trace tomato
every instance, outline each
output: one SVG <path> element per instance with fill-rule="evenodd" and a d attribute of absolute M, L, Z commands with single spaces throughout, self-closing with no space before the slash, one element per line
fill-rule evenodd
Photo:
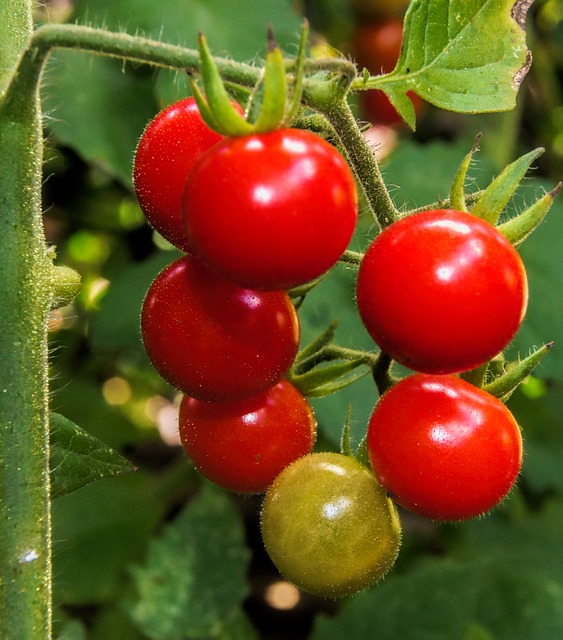
<path fill-rule="evenodd" d="M 249 397 L 278 382 L 285 374 L 295 357 L 299 341 L 299 323 L 295 308 L 286 292 L 258 292 L 239 287 L 212 273 L 193 257 L 185 256 L 172 263 L 157 276 L 146 295 L 141 314 L 141 330 L 146 351 L 153 364 L 165 380 L 188 395 L 203 400 L 213 401 Z"/>
<path fill-rule="evenodd" d="M 369 421 L 367 440 L 369 459 L 375 474 L 397 503 L 412 511 L 436 520 L 463 520 L 483 514 L 499 503 L 507 494 L 517 479 L 522 461 L 522 440 L 520 430 L 513 416 L 503 403 L 484 391 L 457 377 L 416 374 L 399 381 L 380 398 Z"/>
<path fill-rule="evenodd" d="M 267 133 L 227 139 L 215 146 L 197 162 L 187 182 L 184 194 L 184 207 L 187 230 L 196 254 L 211 268 L 239 285 L 259 289 L 286 289 L 302 284 L 319 276 L 332 267 L 346 248 L 352 236 L 357 218 L 357 193 L 354 178 L 346 162 L 336 149 L 317 135 L 303 130 L 281 129 Z"/>
<path fill-rule="evenodd" d="M 185 233 L 181 205 L 181 197 L 186 178 L 194 163 L 203 153 L 224 137 L 208 128 L 202 119 L 194 99 L 186 98 L 175 103 L 160 112 L 147 126 L 139 142 L 134 159 L 133 178 L 138 201 L 144 213 L 153 227 L 172 244 L 184 251 L 189 251 L 190 245 Z"/>
<path fill-rule="evenodd" d="M 354 35 L 353 46 L 353 54 L 360 69 L 366 68 L 372 74 L 377 75 L 391 72 L 395 67 L 400 55 L 403 33 L 403 22 L 397 18 L 388 18 L 390 19 L 363 23 L 359 25 Z M 392 125 L 403 122 L 401 118 L 383 91 L 375 89 L 360 92 L 359 97 L 364 116 L 375 124 Z M 421 98 L 411 90 L 408 94 L 412 101 L 416 113 L 420 112 L 423 105 Z"/>
<path fill-rule="evenodd" d="M 351 457 L 331 452 L 310 454 L 292 463 L 278 476 L 266 494 L 261 513 L 261 529 L 266 550 L 281 573 L 299 588 L 320 596 L 338 597 L 354 593 L 369 586 L 382 578 L 394 563 L 399 550 L 401 535 L 400 523 L 394 506 L 369 469 Z"/>
<path fill-rule="evenodd" d="M 288 464 L 310 452 L 314 444 L 316 432 L 316 420 L 308 401 L 288 380 L 283 380 L 276 385 L 258 395 L 248 399 L 231 402 L 202 402 L 184 395 L 180 406 L 179 427 L 182 444 L 195 466 L 210 480 L 228 490 L 243 493 L 263 493 L 276 477 Z"/>
<path fill-rule="evenodd" d="M 357 283 L 357 304 L 364 324 L 376 343 L 394 359 L 413 370 L 428 373 L 456 373 L 479 366 L 495 356 L 510 342 L 520 325 L 526 310 L 528 294 L 526 271 L 518 253 L 494 226 L 468 213 L 451 210 L 434 210 L 407 216 L 392 224 L 379 235 L 368 249 L 360 266 Z"/>

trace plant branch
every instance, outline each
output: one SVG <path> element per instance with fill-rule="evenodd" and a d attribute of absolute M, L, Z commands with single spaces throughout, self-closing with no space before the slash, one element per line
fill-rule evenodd
<path fill-rule="evenodd" d="M 360 130 L 347 102 L 344 100 L 323 113 L 334 129 L 348 158 L 350 164 L 364 192 L 368 204 L 376 220 L 382 229 L 388 226 L 400 216 L 390 196 L 383 179 L 376 159 Z"/>
<path fill-rule="evenodd" d="M 0 373 L 0 636 L 3 640 L 44 640 L 51 637 L 51 556 L 49 484 L 49 460 L 47 316 L 51 303 L 51 284 L 52 264 L 47 253 L 43 234 L 41 204 L 42 164 L 42 127 L 38 94 L 38 73 L 33 66 L 19 66 L 18 73 L 9 73 L 10 81 L 0 100 L 0 212 L 0 351 L 2 362 Z M 20 47 L 29 40 L 32 27 L 30 2 L 10 0 L 9 7 L 3 14 L 9 21 L 0 25 L 0 40 L 6 27 L 23 35 L 20 43 L 3 62 L 14 64 L 20 55 Z"/>

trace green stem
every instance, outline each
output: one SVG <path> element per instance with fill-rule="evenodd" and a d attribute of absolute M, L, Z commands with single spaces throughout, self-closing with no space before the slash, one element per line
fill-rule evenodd
<path fill-rule="evenodd" d="M 380 396 L 392 386 L 397 380 L 391 375 L 391 369 L 393 361 L 388 354 L 382 351 L 378 355 L 377 361 L 373 369 L 373 377 L 377 387 Z"/>
<path fill-rule="evenodd" d="M 28 68 L 15 75 L 0 100 L 0 350 L 2 360 L 0 375 L 0 637 L 4 640 L 44 640 L 51 637 L 51 584 L 48 417 L 47 318 L 51 300 L 51 262 L 47 254 L 42 227 L 40 194 L 42 181 L 42 132 L 36 71 Z M 20 21 L 11 27 L 27 34 L 20 46 L 30 37 L 32 26 L 30 3 L 11 2 L 14 12 L 9 19 Z"/>
<path fill-rule="evenodd" d="M 344 99 L 337 105 L 323 113 L 334 129 L 348 157 L 349 162 L 364 192 L 368 204 L 381 228 L 385 228 L 398 219 L 399 213 L 393 203 L 385 184 L 376 159 L 366 140 L 359 129 L 350 107 L 346 101 Z"/>

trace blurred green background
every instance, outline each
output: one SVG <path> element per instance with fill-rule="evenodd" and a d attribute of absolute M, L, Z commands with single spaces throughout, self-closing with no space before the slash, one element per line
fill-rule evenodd
<path fill-rule="evenodd" d="M 149 229 L 132 193 L 131 166 L 135 146 L 147 122 L 158 110 L 189 92 L 185 75 L 65 50 L 54 54 L 45 74 L 42 92 L 47 140 L 44 195 L 46 238 L 57 247 L 58 262 L 75 267 L 83 276 L 84 288 L 74 304 L 53 312 L 51 320 L 51 407 L 123 454 L 139 469 L 133 474 L 100 481 L 54 501 L 55 612 L 57 637 L 67 640 L 181 640 L 326 639 L 547 640 L 563 638 L 563 361 L 559 350 L 563 340 L 563 201 L 556 202 L 546 221 L 521 248 L 531 281 L 528 317 L 508 353 L 515 358 L 552 339 L 557 346 L 509 402 L 523 429 L 526 452 L 521 480 L 508 499 L 489 516 L 459 525 L 438 524 L 403 513 L 404 545 L 395 571 L 381 584 L 349 600 L 331 602 L 300 593 L 279 576 L 262 550 L 258 527 L 259 497 L 234 497 L 201 480 L 179 448 L 175 422 L 178 397 L 151 368 L 140 343 L 139 316 L 142 299 L 153 277 L 179 254 Z M 520 211 L 563 177 L 563 7 L 559 0 L 536 1 L 528 16 L 528 40 L 535 59 L 512 113 L 477 116 L 451 114 L 426 106 L 414 134 L 403 127 L 376 127 L 369 132 L 383 157 L 383 173 L 398 203 L 414 208 L 446 195 L 456 167 L 480 130 L 483 134 L 481 150 L 470 170 L 474 188 L 482 187 L 508 163 L 536 146 L 547 149 L 513 200 L 512 212 Z M 214 53 L 250 63 L 263 56 L 267 24 L 272 24 L 282 49 L 294 54 L 303 14 L 310 18 L 316 50 L 351 53 L 357 28 L 394 11 L 400 17 L 405 3 L 380 0 L 75 0 L 51 0 L 36 10 L 37 22 L 70 21 L 136 33 L 194 48 L 198 31 L 204 32 Z M 357 348 L 373 348 L 354 310 L 354 271 L 340 267 L 308 296 L 300 311 L 304 342 L 323 329 L 332 318 L 339 319 L 337 342 Z M 336 448 L 348 405 L 352 403 L 352 436 L 358 442 L 377 397 L 371 381 L 364 379 L 340 393 L 314 402 L 319 422 L 319 448 Z M 365 242 L 366 222 L 356 243 Z"/>

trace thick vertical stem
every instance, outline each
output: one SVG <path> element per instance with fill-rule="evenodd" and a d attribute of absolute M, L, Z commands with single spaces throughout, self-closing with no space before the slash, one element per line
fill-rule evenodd
<path fill-rule="evenodd" d="M 49 495 L 48 397 L 46 323 L 50 297 L 50 261 L 47 255 L 42 228 L 40 195 L 41 185 L 42 135 L 38 96 L 37 78 L 21 73 L 13 79 L 0 101 L 0 355 L 2 362 L 0 369 L 0 639 L 5 640 L 44 640 L 51 637 L 51 575 Z M 0 27 L 0 39 L 5 28 L 28 36 L 19 41 L 20 47 L 26 44 L 31 32 L 31 2 L 9 0 Z M 19 56 L 13 50 L 6 58 L 12 64 Z M 12 48 L 18 45 L 17 39 L 11 41 Z"/>

